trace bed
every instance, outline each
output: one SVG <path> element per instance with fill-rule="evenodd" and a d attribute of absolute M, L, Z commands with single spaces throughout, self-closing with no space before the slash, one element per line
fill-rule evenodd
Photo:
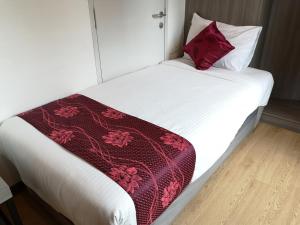
<path fill-rule="evenodd" d="M 194 68 L 191 61 L 182 58 L 177 60 L 167 61 L 123 76 L 97 86 L 91 87 L 79 93 L 128 114 L 132 115 L 162 127 L 180 135 L 192 143 L 196 151 L 196 164 L 192 182 L 181 195 L 153 224 L 170 224 L 175 217 L 200 189 L 208 178 L 233 150 L 255 127 L 260 117 L 263 108 L 268 102 L 273 85 L 273 80 L 270 73 L 248 67 L 244 72 L 235 72 L 217 68 L 212 68 L 206 71 L 199 71 Z M 97 225 L 101 224 L 128 225 L 136 224 L 136 213 L 134 203 L 128 194 L 118 184 L 90 165 L 53 142 L 19 117 L 13 117 L 3 122 L 0 128 L 0 151 L 17 169 L 23 182 L 41 198 L 57 211 L 66 217 L 76 225 Z"/>

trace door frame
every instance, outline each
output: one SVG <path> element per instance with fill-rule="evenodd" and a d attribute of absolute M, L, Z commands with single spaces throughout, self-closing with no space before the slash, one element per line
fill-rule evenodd
<path fill-rule="evenodd" d="M 103 82 L 102 72 L 101 65 L 101 60 L 99 48 L 99 41 L 97 33 L 97 28 L 96 17 L 95 13 L 94 0 L 88 0 L 89 9 L 90 21 L 92 35 L 93 41 L 94 50 L 95 64 L 97 75 L 97 80 L 98 84 L 104 83 Z"/>

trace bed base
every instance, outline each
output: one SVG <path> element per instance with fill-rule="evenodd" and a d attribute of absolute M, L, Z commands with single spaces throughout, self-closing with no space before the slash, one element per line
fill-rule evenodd
<path fill-rule="evenodd" d="M 171 224 L 174 220 L 190 201 L 197 195 L 208 180 L 217 170 L 231 154 L 248 135 L 255 129 L 259 122 L 261 118 L 264 107 L 260 107 L 248 117 L 240 129 L 235 138 L 230 145 L 226 151 L 214 164 L 211 168 L 193 183 L 188 186 L 185 190 L 170 206 L 152 225 L 159 225 L 163 224 L 166 225 Z"/>
<path fill-rule="evenodd" d="M 231 154 L 246 137 L 255 129 L 259 122 L 261 118 L 264 107 L 260 107 L 252 113 L 246 120 L 240 129 L 235 138 L 230 145 L 223 155 L 219 158 L 211 168 L 193 183 L 188 186 L 185 190 L 170 206 L 152 225 L 170 225 L 191 200 L 198 194 L 208 180 L 217 170 Z M 34 197 L 47 212 L 51 215 L 54 220 L 60 224 L 65 225 L 72 225 L 74 224 L 57 212 L 42 200 L 32 191 L 30 191 Z"/>

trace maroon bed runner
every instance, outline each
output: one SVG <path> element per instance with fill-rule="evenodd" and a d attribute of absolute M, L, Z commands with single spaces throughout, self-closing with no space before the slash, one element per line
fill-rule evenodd
<path fill-rule="evenodd" d="M 69 151 L 83 159 L 108 176 L 120 185 L 131 197 L 135 204 L 137 216 L 137 223 L 140 225 L 147 225 L 153 223 L 184 189 L 190 182 L 194 171 L 195 163 L 195 151 L 192 145 L 185 139 L 167 130 L 145 121 L 118 111 L 82 95 L 74 95 L 21 114 L 19 116 L 57 143 Z"/>

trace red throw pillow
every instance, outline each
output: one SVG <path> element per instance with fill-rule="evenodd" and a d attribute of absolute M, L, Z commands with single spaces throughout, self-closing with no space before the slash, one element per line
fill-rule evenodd
<path fill-rule="evenodd" d="M 215 20 L 208 26 L 203 30 L 193 39 L 184 47 L 184 51 L 191 57 L 195 64 L 197 69 L 204 70 L 209 68 L 217 61 L 234 49 L 235 47 L 231 45 L 217 27 Z"/>

